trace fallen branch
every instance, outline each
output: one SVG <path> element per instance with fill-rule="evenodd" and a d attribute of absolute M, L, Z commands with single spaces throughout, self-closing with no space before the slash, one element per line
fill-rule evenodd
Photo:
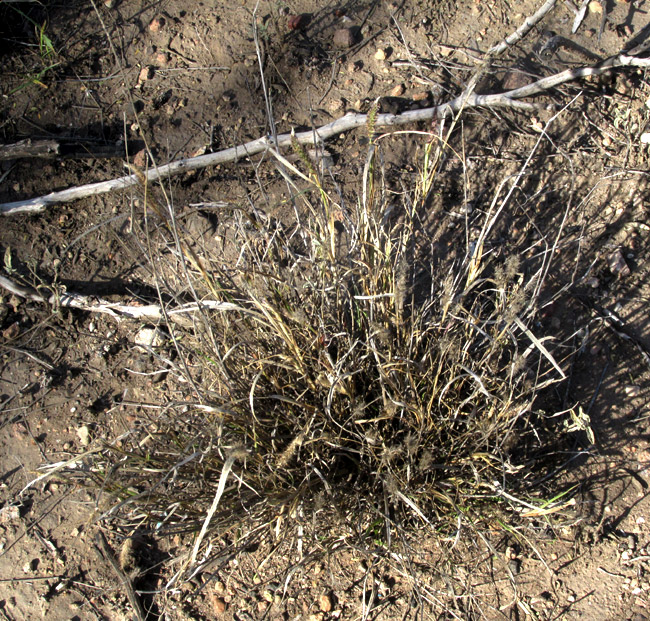
<path fill-rule="evenodd" d="M 484 95 L 472 93 L 465 93 L 448 102 L 433 107 L 396 114 L 379 114 L 376 118 L 375 127 L 393 127 L 440 118 L 468 108 L 501 106 L 532 109 L 540 106 L 518 100 L 540 94 L 565 83 L 592 76 L 598 76 L 617 68 L 626 67 L 650 67 L 650 59 L 632 56 L 621 53 L 592 66 L 567 70 L 536 81 L 526 86 L 501 93 Z M 277 136 L 277 143 L 268 135 L 241 145 L 229 148 L 218 152 L 180 160 L 148 170 L 145 174 L 147 182 L 152 182 L 186 172 L 235 161 L 266 151 L 273 147 L 277 148 L 291 146 L 292 134 L 288 133 Z M 122 190 L 140 183 L 138 175 L 133 174 L 106 181 L 78 186 L 30 199 L 0 204 L 0 213 L 5 216 L 20 213 L 36 213 L 44 211 L 47 207 L 117 190 Z M 365 126 L 367 122 L 367 114 L 349 113 L 344 116 L 319 128 L 295 134 L 295 139 L 302 145 L 316 145 L 350 130 Z"/>
<path fill-rule="evenodd" d="M 57 159 L 63 158 L 67 159 L 104 158 L 123 158 L 126 152 L 124 144 L 119 142 L 114 144 L 106 145 L 97 144 L 93 142 L 75 139 L 58 139 L 36 140 L 30 138 L 11 144 L 0 145 L 0 160 L 10 160 L 22 158 Z"/>
<path fill-rule="evenodd" d="M 166 318 L 180 325 L 186 325 L 191 322 L 186 316 L 199 310 L 217 310 L 222 311 L 239 310 L 238 306 L 232 303 L 209 300 L 184 304 L 177 307 L 164 309 L 160 306 L 155 304 L 143 305 L 130 305 L 112 302 L 98 297 L 69 292 L 53 295 L 46 297 L 34 289 L 17 283 L 0 274 L 0 286 L 19 297 L 42 303 L 47 303 L 54 307 L 73 308 L 95 313 L 106 314 L 117 320 L 128 319 L 134 319 L 156 323 Z"/>

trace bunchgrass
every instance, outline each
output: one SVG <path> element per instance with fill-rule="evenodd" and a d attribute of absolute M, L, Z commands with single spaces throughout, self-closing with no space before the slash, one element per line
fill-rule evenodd
<path fill-rule="evenodd" d="M 169 262 L 152 261 L 162 300 L 195 299 L 198 310 L 181 324 L 173 319 L 174 303 L 168 303 L 168 332 L 178 355 L 174 371 L 183 381 L 188 400 L 139 413 L 138 425 L 94 454 L 89 467 L 74 472 L 112 498 L 104 516 L 133 528 L 146 527 L 161 534 L 193 534 L 174 580 L 192 575 L 226 545 L 244 546 L 263 534 L 278 539 L 290 532 L 299 546 L 315 542 L 322 549 L 353 534 L 372 545 L 389 545 L 395 531 L 423 528 L 442 541 L 457 541 L 461 521 L 487 515 L 493 506 L 508 506 L 492 524 L 537 506 L 516 496 L 523 488 L 516 483 L 535 465 L 521 459 L 520 440 L 535 431 L 534 405 L 539 386 L 559 377 L 553 356 L 531 329 L 544 271 L 522 263 L 519 248 L 497 255 L 491 233 L 502 204 L 495 198 L 491 207 L 473 217 L 477 235 L 466 229 L 453 253 L 435 246 L 429 217 L 446 142 L 428 135 L 412 190 L 397 202 L 383 177 L 371 113 L 368 129 L 370 147 L 357 197 L 347 200 L 300 146 L 294 144 L 298 165 L 274 153 L 287 179 L 295 180 L 283 219 L 255 207 L 239 206 L 221 217 L 229 250 L 226 257 L 204 255 L 183 237 L 182 224 L 148 193 L 148 215 L 163 220 Z"/>

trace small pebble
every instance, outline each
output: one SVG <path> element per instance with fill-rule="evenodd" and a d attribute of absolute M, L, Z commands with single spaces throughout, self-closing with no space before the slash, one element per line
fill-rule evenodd
<path fill-rule="evenodd" d="M 385 50 L 384 50 L 380 48 L 375 52 L 374 57 L 374 58 L 379 61 L 383 61 L 387 58 L 386 54 Z"/>
<path fill-rule="evenodd" d="M 608 265 L 611 272 L 615 275 L 620 278 L 628 276 L 630 273 L 630 269 L 625 260 L 619 248 L 609 256 L 608 261 Z"/>
<path fill-rule="evenodd" d="M 393 97 L 399 97 L 404 94 L 405 90 L 405 86 L 403 84 L 399 84 L 392 88 L 389 94 Z"/>
<path fill-rule="evenodd" d="M 629 385 L 624 388 L 624 390 L 627 396 L 631 397 L 635 397 L 641 394 L 641 390 L 640 386 L 636 385 Z"/>
<path fill-rule="evenodd" d="M 319 598 L 319 606 L 321 611 L 325 613 L 330 613 L 333 607 L 332 604 L 332 600 L 328 594 L 324 593 Z"/>
<path fill-rule="evenodd" d="M 603 7 L 600 1 L 598 0 L 592 0 L 589 4 L 589 12 L 591 13 L 600 15 L 603 11 Z"/>
<path fill-rule="evenodd" d="M 226 608 L 226 604 L 223 598 L 214 596 L 213 601 L 213 609 L 216 615 L 221 615 L 225 612 Z"/>
<path fill-rule="evenodd" d="M 430 93 L 429 91 L 419 91 L 421 92 L 417 92 L 412 95 L 412 100 L 416 102 L 421 102 L 425 101 L 429 99 Z"/>
<path fill-rule="evenodd" d="M 164 27 L 165 23 L 165 19 L 162 17 L 156 17 L 150 22 L 149 26 L 149 30 L 154 33 L 158 32 Z"/>
<path fill-rule="evenodd" d="M 90 442 L 90 430 L 87 425 L 83 425 L 76 430 L 76 432 L 82 446 L 88 446 Z"/>
<path fill-rule="evenodd" d="M 147 161 L 147 153 L 144 148 L 136 153 L 133 159 L 133 163 L 136 168 L 143 169 L 146 167 Z"/>
<path fill-rule="evenodd" d="M 138 78 L 138 82 L 141 83 L 150 80 L 154 77 L 155 72 L 154 67 L 148 66 L 142 68 L 139 74 Z"/>

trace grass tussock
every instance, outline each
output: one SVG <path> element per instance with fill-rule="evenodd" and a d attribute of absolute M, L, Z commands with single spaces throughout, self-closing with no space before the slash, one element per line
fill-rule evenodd
<path fill-rule="evenodd" d="M 298 527 L 322 545 L 354 534 L 383 542 L 395 528 L 424 525 L 442 538 L 455 537 L 461 517 L 471 508 L 515 498 L 501 493 L 513 478 L 523 477 L 529 465 L 517 462 L 517 445 L 536 423 L 532 411 L 539 384 L 558 376 L 549 352 L 530 330 L 542 275 L 523 266 L 515 252 L 498 259 L 492 251 L 491 230 L 501 206 L 497 201 L 477 217 L 480 226 L 475 236 L 463 236 L 455 254 L 435 248 L 423 216 L 430 208 L 445 143 L 434 139 L 426 145 L 414 189 L 395 204 L 380 175 L 377 146 L 369 126 L 370 146 L 359 195 L 347 202 L 317 170 L 308 155 L 297 145 L 300 162 L 296 167 L 277 155 L 287 176 L 293 178 L 294 225 L 284 224 L 257 209 L 241 209 L 232 214 L 230 247 L 236 250 L 231 261 L 209 260 L 182 244 L 180 234 L 170 246 L 177 259 L 176 279 L 199 301 L 219 301 L 195 314 L 191 333 L 170 322 L 169 329 L 182 360 L 176 367 L 184 374 L 193 401 L 181 405 L 170 403 L 149 418 L 97 454 L 88 476 L 103 490 L 120 501 L 106 515 L 119 517 L 133 527 L 148 524 L 160 533 L 195 533 L 186 562 L 194 564 L 211 557 L 211 541 L 244 542 L 263 532 L 277 538 Z M 179 230 L 171 219 L 167 231 Z"/>

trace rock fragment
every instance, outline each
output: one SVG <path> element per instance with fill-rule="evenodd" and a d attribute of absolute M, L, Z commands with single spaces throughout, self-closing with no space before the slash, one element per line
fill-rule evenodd
<path fill-rule="evenodd" d="M 218 616 L 224 615 L 226 608 L 226 603 L 222 597 L 214 596 L 212 601 L 214 613 Z"/>
<path fill-rule="evenodd" d="M 139 74 L 138 81 L 139 84 L 152 79 L 155 73 L 155 69 L 151 66 L 147 66 L 142 68 Z"/>
<path fill-rule="evenodd" d="M 88 446 L 90 443 L 90 430 L 87 425 L 83 425 L 76 430 L 76 432 L 82 446 Z"/>
<path fill-rule="evenodd" d="M 356 25 L 351 27 L 337 29 L 334 33 L 333 42 L 335 47 L 345 49 L 351 47 L 360 40 L 360 30 Z"/>

